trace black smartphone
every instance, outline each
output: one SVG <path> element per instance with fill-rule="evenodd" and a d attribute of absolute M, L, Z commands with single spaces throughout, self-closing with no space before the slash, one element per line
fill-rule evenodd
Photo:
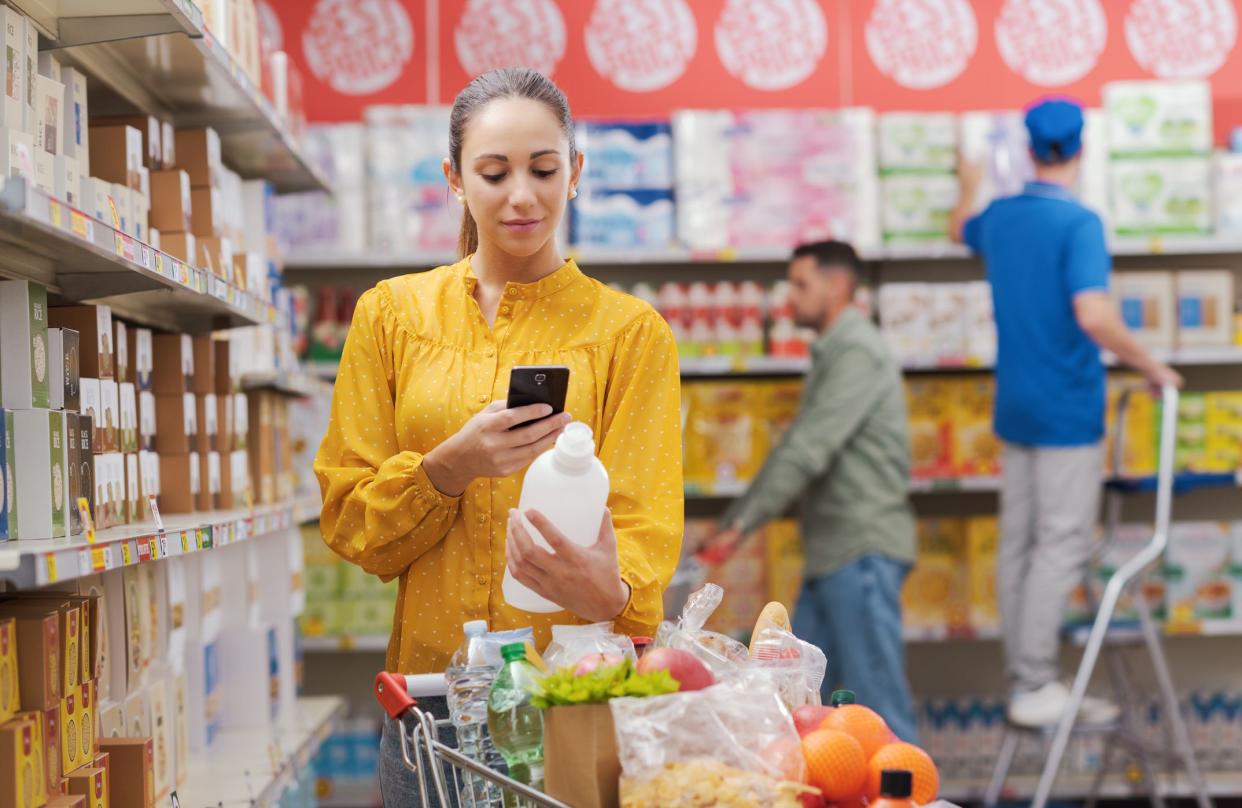
<path fill-rule="evenodd" d="M 539 366 L 515 366 L 511 372 L 507 401 L 508 409 L 541 403 L 550 405 L 553 409 L 552 416 L 564 411 L 570 372 L 568 366 L 550 365 Z M 515 429 L 543 419 L 534 419 L 510 428 Z"/>

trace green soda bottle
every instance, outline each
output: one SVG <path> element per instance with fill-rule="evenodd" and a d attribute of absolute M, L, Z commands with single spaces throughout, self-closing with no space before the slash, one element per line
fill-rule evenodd
<path fill-rule="evenodd" d="M 531 692 L 539 676 L 537 671 L 526 659 L 526 643 L 517 642 L 502 646 L 503 666 L 497 675 L 488 698 L 488 728 L 494 745 L 506 762 L 511 777 L 542 791 L 544 775 L 543 746 L 543 712 L 531 703 Z"/>

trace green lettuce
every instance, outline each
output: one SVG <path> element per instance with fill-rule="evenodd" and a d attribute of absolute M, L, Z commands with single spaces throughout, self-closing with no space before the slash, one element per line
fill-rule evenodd
<path fill-rule="evenodd" d="M 632 661 L 627 658 L 620 664 L 596 670 L 580 676 L 574 676 L 574 667 L 564 667 L 543 678 L 533 692 L 532 703 L 541 709 L 559 706 L 598 704 L 620 697 L 644 697 L 668 694 L 679 691 L 680 685 L 667 670 L 658 670 L 642 674 L 636 672 Z"/>

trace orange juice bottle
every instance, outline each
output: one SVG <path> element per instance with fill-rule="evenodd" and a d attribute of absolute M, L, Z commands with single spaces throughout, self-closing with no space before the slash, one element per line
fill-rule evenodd
<path fill-rule="evenodd" d="M 870 804 L 869 808 L 915 808 L 915 804 L 911 798 L 913 785 L 913 775 L 909 770 L 886 769 L 881 773 L 880 796 L 878 800 Z"/>

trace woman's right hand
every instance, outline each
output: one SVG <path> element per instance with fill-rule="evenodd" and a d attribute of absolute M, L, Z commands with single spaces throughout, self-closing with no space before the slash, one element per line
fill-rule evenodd
<path fill-rule="evenodd" d="M 494 401 L 471 419 L 456 433 L 423 457 L 423 468 L 435 488 L 447 496 L 460 496 L 474 479 L 482 477 L 507 477 L 526 467 L 539 455 L 552 447 L 556 439 L 573 418 L 566 412 L 549 418 L 553 408 L 545 403 L 508 409 L 505 401 Z M 511 430 L 516 425 L 542 418 L 539 422 Z"/>

